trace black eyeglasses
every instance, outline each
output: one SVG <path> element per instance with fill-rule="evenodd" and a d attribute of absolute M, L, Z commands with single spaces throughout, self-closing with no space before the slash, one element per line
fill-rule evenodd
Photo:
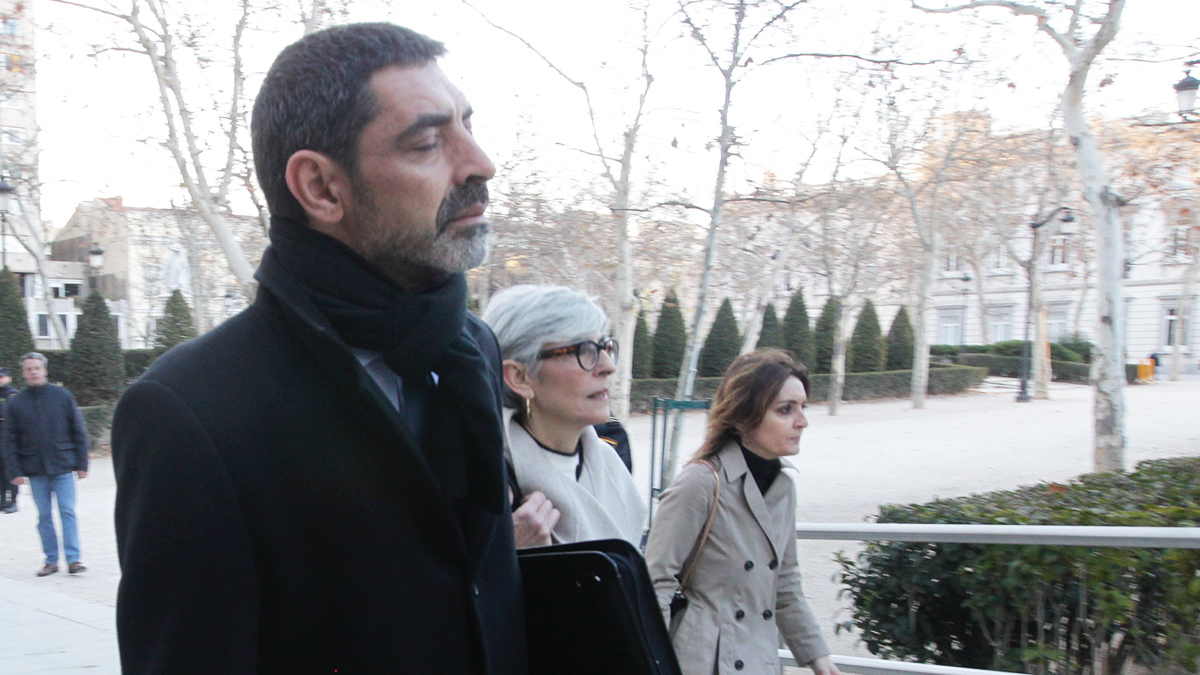
<path fill-rule="evenodd" d="M 603 337 L 599 342 L 589 339 L 565 346 L 543 350 L 538 355 L 539 361 L 568 354 L 574 354 L 580 367 L 586 371 L 593 371 L 599 363 L 599 356 L 601 351 L 607 352 L 611 360 L 615 364 L 618 358 L 618 342 L 610 337 Z"/>

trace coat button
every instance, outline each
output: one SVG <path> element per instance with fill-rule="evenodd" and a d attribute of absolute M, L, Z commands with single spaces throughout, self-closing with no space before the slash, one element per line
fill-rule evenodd
<path fill-rule="evenodd" d="M 744 568 L 746 571 L 750 571 L 754 568 L 754 564 L 753 561 L 747 560 L 744 564 Z"/>
<path fill-rule="evenodd" d="M 739 609 L 735 613 L 735 619 L 740 621 L 741 620 L 745 617 L 745 613 L 744 611 Z"/>
<path fill-rule="evenodd" d="M 739 671 L 743 669 L 744 667 L 744 662 L 741 660 L 736 660 L 734 663 L 734 668 Z"/>
<path fill-rule="evenodd" d="M 476 597 L 479 597 L 481 593 L 479 588 L 478 585 L 474 585 L 473 588 L 473 592 Z"/>
<path fill-rule="evenodd" d="M 773 611 L 768 609 L 769 610 L 764 610 L 762 614 L 764 620 L 768 620 L 772 618 L 773 614 Z"/>
<path fill-rule="evenodd" d="M 774 570 L 778 567 L 778 563 L 777 560 L 771 560 L 768 566 L 770 570 Z"/>

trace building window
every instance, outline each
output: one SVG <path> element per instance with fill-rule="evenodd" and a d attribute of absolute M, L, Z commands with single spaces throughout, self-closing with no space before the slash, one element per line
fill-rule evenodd
<path fill-rule="evenodd" d="M 1165 308 L 1164 320 L 1163 324 L 1164 330 L 1164 339 L 1161 343 L 1170 347 L 1175 345 L 1175 329 L 1178 322 L 1182 321 L 1179 308 L 1175 307 Z M 1189 343 L 1189 327 L 1188 322 L 1184 321 L 1181 326 L 1181 335 L 1180 346 L 1186 347 Z"/>
<path fill-rule="evenodd" d="M 50 337 L 49 317 L 47 314 L 38 314 L 38 337 Z"/>
<path fill-rule="evenodd" d="M 1047 324 L 1048 336 L 1051 341 L 1058 341 L 1065 337 L 1068 333 L 1068 308 L 1064 306 L 1058 307 L 1051 307 L 1048 313 L 1048 320 Z"/>
<path fill-rule="evenodd" d="M 1012 269 L 1012 259 L 1007 250 L 1003 245 L 995 245 L 992 249 L 988 256 L 989 264 L 989 268 L 994 271 L 1008 271 Z"/>
<path fill-rule="evenodd" d="M 77 283 L 66 283 L 63 287 L 63 297 L 70 298 L 79 296 L 81 292 L 81 284 Z"/>
<path fill-rule="evenodd" d="M 943 261 L 943 271 L 948 272 L 952 272 L 959 271 L 961 263 L 958 254 L 954 253 L 947 253 Z"/>
<path fill-rule="evenodd" d="M 989 329 L 989 336 L 992 343 L 1010 340 L 1012 339 L 1012 310 L 991 310 L 988 315 Z"/>
<path fill-rule="evenodd" d="M 963 344 L 962 335 L 963 311 L 960 309 L 947 309 L 938 311 L 938 344 L 959 345 Z"/>
<path fill-rule="evenodd" d="M 21 23 L 19 19 L 12 17 L 5 17 L 0 20 L 0 33 L 6 36 L 19 37 L 21 34 Z"/>
<path fill-rule="evenodd" d="M 7 145 L 14 145 L 23 143 L 23 130 L 17 127 L 4 126 L 0 128 L 0 143 Z"/>
<path fill-rule="evenodd" d="M 1065 237 L 1061 236 L 1057 236 L 1052 239 L 1049 252 L 1050 257 L 1049 261 L 1050 265 L 1065 265 L 1068 261 L 1068 256 L 1067 241 Z"/>
<path fill-rule="evenodd" d="M 3 54 L 4 67 L 9 72 L 17 74 L 24 74 L 24 65 L 22 57 L 17 54 Z"/>
<path fill-rule="evenodd" d="M 11 91 L 0 91 L 0 107 L 9 108 L 22 108 L 24 105 L 24 93 L 20 91 Z"/>

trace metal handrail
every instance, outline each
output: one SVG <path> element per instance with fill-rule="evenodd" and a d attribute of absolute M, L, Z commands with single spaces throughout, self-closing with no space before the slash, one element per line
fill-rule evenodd
<path fill-rule="evenodd" d="M 797 539 L 832 540 L 892 541 L 985 544 L 1044 545 L 1106 547 L 1173 548 L 1200 549 L 1200 527 L 1052 526 L 1008 525 L 864 523 L 796 523 Z M 1014 675 L 997 671 L 892 661 L 836 655 L 831 655 L 831 659 L 844 672 L 862 675 Z M 789 649 L 779 649 L 780 665 L 798 666 Z"/>
<path fill-rule="evenodd" d="M 1174 548 L 1200 549 L 1200 527 L 1054 526 L 1012 525 L 934 524 L 854 523 L 796 523 L 796 535 L 797 539 L 931 542 L 950 543 L 1087 546 L 1108 547 Z"/>

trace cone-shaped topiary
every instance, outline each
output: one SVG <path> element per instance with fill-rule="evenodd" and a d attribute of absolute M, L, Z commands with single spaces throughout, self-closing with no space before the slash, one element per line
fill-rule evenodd
<path fill-rule="evenodd" d="M 838 309 L 839 303 L 836 298 L 830 297 L 826 302 L 818 318 L 813 335 L 815 373 L 831 373 L 835 324 L 835 315 Z"/>
<path fill-rule="evenodd" d="M 887 345 L 886 352 L 886 370 L 911 370 L 913 365 L 914 335 L 913 328 L 907 313 L 906 308 L 902 306 L 898 311 L 892 323 L 886 338 Z"/>
<path fill-rule="evenodd" d="M 785 349 L 782 328 L 779 323 L 775 309 L 773 304 L 768 304 L 763 315 L 762 324 L 758 340 L 755 349 L 773 348 Z"/>
<path fill-rule="evenodd" d="M 154 348 L 161 352 L 188 340 L 195 338 L 197 334 L 189 308 L 180 290 L 175 289 L 165 303 L 163 316 L 158 320 L 156 334 L 154 340 Z"/>
<path fill-rule="evenodd" d="M 741 343 L 738 326 L 730 300 L 725 298 L 719 308 L 699 356 L 697 373 L 699 377 L 720 377 L 738 355 Z"/>
<path fill-rule="evenodd" d="M 644 312 L 639 311 L 635 326 L 632 349 L 632 379 L 639 379 L 649 378 L 652 372 L 653 358 L 653 337 L 645 320 Z"/>
<path fill-rule="evenodd" d="M 124 365 L 123 354 L 120 347 L 116 322 L 109 312 L 106 302 L 98 292 L 93 291 L 84 303 L 70 351 L 72 378 L 70 384 L 80 406 L 109 404 L 115 402 L 124 387 Z"/>
<path fill-rule="evenodd" d="M 810 368 L 815 367 L 815 357 L 813 336 L 802 289 L 798 289 L 792 296 L 783 321 L 782 331 L 785 349 L 796 359 Z"/>
<path fill-rule="evenodd" d="M 8 368 L 14 380 L 13 384 L 18 387 L 22 385 L 21 366 L 17 361 L 21 356 L 34 350 L 34 343 L 25 310 L 15 276 L 5 267 L 0 273 L 0 367 Z"/>
<path fill-rule="evenodd" d="M 652 378 L 673 379 L 679 377 L 687 338 L 684 320 L 675 291 L 671 290 L 666 297 L 661 307 L 657 327 L 653 340 Z"/>
<path fill-rule="evenodd" d="M 881 370 L 883 365 L 883 346 L 882 335 L 877 313 L 872 301 L 867 300 L 857 319 L 848 350 L 848 372 L 873 372 Z"/>

